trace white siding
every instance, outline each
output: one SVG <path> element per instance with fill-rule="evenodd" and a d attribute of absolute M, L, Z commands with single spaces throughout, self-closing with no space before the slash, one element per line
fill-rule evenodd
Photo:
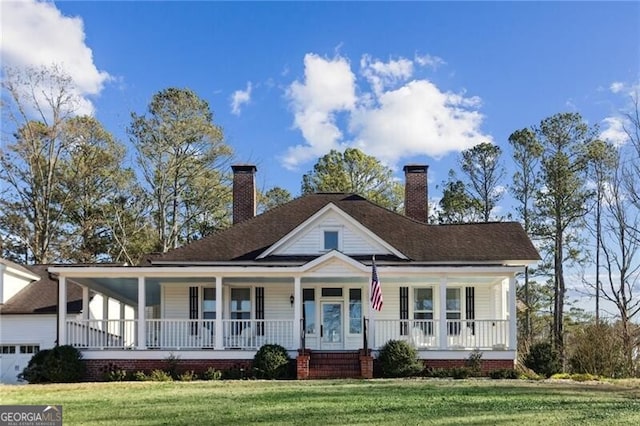
<path fill-rule="evenodd" d="M 293 283 L 289 285 L 285 284 L 268 284 L 264 285 L 265 305 L 265 320 L 293 320 L 294 309 L 290 302 L 290 297 L 293 293 Z M 301 303 L 298 299 L 302 296 L 296 296 L 295 303 Z M 251 304 L 255 307 L 255 301 Z"/>
<path fill-rule="evenodd" d="M 162 309 L 163 311 L 161 317 L 167 319 L 189 319 L 189 301 L 188 297 L 189 293 L 189 285 L 185 284 L 180 285 L 162 285 L 162 299 L 163 305 Z"/>
<path fill-rule="evenodd" d="M 370 238 L 361 232 L 352 228 L 344 221 L 335 215 L 329 214 L 312 225 L 296 239 L 275 252 L 275 254 L 282 255 L 319 254 L 324 252 L 324 236 L 323 232 L 326 230 L 338 230 L 340 233 L 340 238 L 341 244 L 340 251 L 346 254 L 362 254 L 387 252 L 387 250 L 382 248 L 379 244 L 375 244 Z"/>
<path fill-rule="evenodd" d="M 497 319 L 492 309 L 491 304 L 491 288 L 487 286 L 475 286 L 475 319 L 481 320 L 484 319 Z"/>
<path fill-rule="evenodd" d="M 0 290 L 0 303 L 4 303 L 14 296 L 16 294 L 30 283 L 31 281 L 25 278 L 15 276 L 6 272 L 3 273 L 2 287 Z"/>
<path fill-rule="evenodd" d="M 380 312 L 375 311 L 373 314 L 369 311 L 369 316 L 373 315 L 376 320 L 394 320 L 399 319 L 400 307 L 399 287 L 406 285 L 396 283 L 386 284 L 382 280 L 381 290 L 382 288 L 383 302 L 383 308 Z M 367 308 L 362 311 L 367 312 L 369 307 L 368 300 L 363 297 L 363 301 L 366 307 Z"/>

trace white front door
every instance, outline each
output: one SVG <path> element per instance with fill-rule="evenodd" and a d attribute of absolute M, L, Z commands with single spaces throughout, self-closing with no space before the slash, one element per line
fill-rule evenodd
<path fill-rule="evenodd" d="M 341 302 L 321 302 L 321 349 L 338 350 L 344 348 L 343 303 Z"/>

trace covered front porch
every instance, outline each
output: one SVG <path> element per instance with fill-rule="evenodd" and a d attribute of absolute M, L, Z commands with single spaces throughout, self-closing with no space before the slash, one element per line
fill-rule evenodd
<path fill-rule="evenodd" d="M 232 353 L 241 358 L 249 357 L 264 344 L 278 344 L 293 352 L 303 350 L 328 351 L 376 350 L 392 339 L 406 340 L 419 350 L 423 359 L 437 354 L 453 357 L 474 350 L 507 352 L 515 359 L 516 339 L 515 305 L 515 268 L 477 266 L 460 268 L 433 267 L 409 268 L 378 267 L 385 307 L 379 312 L 369 309 L 370 267 L 349 259 L 350 264 L 330 267 L 319 261 L 304 266 L 256 267 L 242 270 L 220 267 L 83 267 L 54 267 L 51 271 L 58 275 L 60 301 L 58 343 L 74 345 L 95 357 L 101 352 L 121 352 L 132 358 L 145 353 L 176 352 L 200 355 L 203 359 L 226 358 Z M 65 311 L 65 289 L 68 281 L 80 284 L 84 290 L 82 315 L 69 316 Z M 90 295 L 95 293 L 124 308 L 103 310 L 102 317 L 89 316 Z"/>

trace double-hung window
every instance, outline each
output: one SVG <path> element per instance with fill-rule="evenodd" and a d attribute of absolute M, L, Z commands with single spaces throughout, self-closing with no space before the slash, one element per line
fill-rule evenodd
<path fill-rule="evenodd" d="M 239 321 L 234 321 L 232 332 L 234 334 L 240 334 L 244 328 L 250 325 L 248 320 L 251 320 L 251 288 L 231 288 L 231 298 L 230 319 Z"/>
<path fill-rule="evenodd" d="M 420 328 L 427 335 L 433 335 L 433 288 L 414 288 L 414 306 L 413 313 L 415 322 L 415 326 Z"/>

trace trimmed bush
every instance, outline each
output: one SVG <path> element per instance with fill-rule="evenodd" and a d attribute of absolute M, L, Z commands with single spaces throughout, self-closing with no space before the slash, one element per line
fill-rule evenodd
<path fill-rule="evenodd" d="M 380 365 L 381 372 L 384 377 L 408 377 L 417 375 L 424 370 L 423 363 L 417 359 L 417 350 L 405 341 L 397 340 L 389 340 L 381 349 L 378 356 L 378 361 Z"/>
<path fill-rule="evenodd" d="M 560 372 L 562 368 L 559 355 L 555 350 L 550 343 L 543 342 L 537 343 L 531 346 L 530 350 L 524 361 L 525 366 L 542 375 L 549 377 L 556 373 Z"/>
<path fill-rule="evenodd" d="M 261 347 L 256 354 L 253 361 L 253 367 L 256 377 L 269 380 L 286 378 L 289 373 L 289 367 L 291 360 L 286 349 L 280 345 L 274 344 L 268 344 Z"/>
<path fill-rule="evenodd" d="M 22 378 L 30 383 L 63 383 L 78 382 L 84 377 L 85 371 L 85 366 L 81 358 L 81 353 L 75 348 L 68 345 L 58 346 L 50 350 L 41 351 L 34 355 L 20 376 Z"/>

